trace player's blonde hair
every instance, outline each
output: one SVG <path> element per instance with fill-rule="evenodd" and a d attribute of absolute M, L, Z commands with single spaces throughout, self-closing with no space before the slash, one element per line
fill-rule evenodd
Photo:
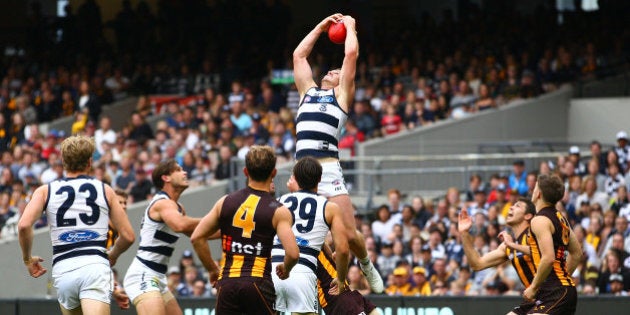
<path fill-rule="evenodd" d="M 73 172 L 87 171 L 87 170 L 90 165 L 90 161 L 95 151 L 95 143 L 93 138 L 84 136 L 77 135 L 66 138 L 61 145 L 61 153 L 63 166 L 66 171 Z"/>

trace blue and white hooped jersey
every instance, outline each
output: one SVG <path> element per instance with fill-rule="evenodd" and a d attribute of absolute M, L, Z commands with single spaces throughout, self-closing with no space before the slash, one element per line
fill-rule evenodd
<path fill-rule="evenodd" d="M 153 198 L 145 210 L 141 226 L 139 247 L 137 252 L 136 259 L 152 270 L 159 273 L 166 274 L 170 258 L 174 250 L 175 244 L 179 238 L 179 234 L 173 231 L 165 222 L 153 220 L 149 215 L 149 210 L 153 205 L 157 201 L 171 198 L 164 192 L 160 190 Z M 179 208 L 178 211 L 181 213 L 183 209 Z"/>
<path fill-rule="evenodd" d="M 52 261 L 54 273 L 61 273 L 72 270 L 87 264 L 98 263 L 109 264 L 105 246 L 106 247 L 110 208 L 105 193 L 104 183 L 94 178 L 82 175 L 75 178 L 64 178 L 53 181 L 48 184 L 48 195 L 45 205 L 45 209 L 50 228 L 50 232 L 53 251 L 53 257 Z"/>
<path fill-rule="evenodd" d="M 292 213 L 294 223 L 292 229 L 295 235 L 300 254 L 298 263 L 293 270 L 299 272 L 315 272 L 317 269 L 317 258 L 330 228 L 325 218 L 325 210 L 327 199 L 312 192 L 300 191 L 293 193 L 285 194 L 279 199 Z M 280 263 L 284 261 L 284 250 L 278 237 L 274 237 L 274 243 L 271 254 L 273 263 Z"/>
<path fill-rule="evenodd" d="M 296 121 L 297 142 L 296 145 L 296 158 L 311 156 L 317 158 L 329 157 L 338 158 L 338 143 L 341 131 L 345 124 L 348 116 L 346 112 L 339 106 L 333 89 L 325 90 L 316 87 L 312 87 L 307 91 L 298 109 Z"/>

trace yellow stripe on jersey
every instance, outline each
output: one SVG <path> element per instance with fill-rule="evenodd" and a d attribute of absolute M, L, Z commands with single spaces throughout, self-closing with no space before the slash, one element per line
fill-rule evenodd
<path fill-rule="evenodd" d="M 264 273 L 267 260 L 267 258 L 265 257 L 256 257 L 254 263 L 252 270 L 252 277 L 260 277 L 262 278 Z"/>
<path fill-rule="evenodd" d="M 222 254 L 222 257 L 220 263 L 220 268 L 218 280 L 220 280 L 222 279 L 223 271 L 225 267 L 226 255 L 224 251 Z"/>
<path fill-rule="evenodd" d="M 228 277 L 231 278 L 240 277 L 241 275 L 242 268 L 244 261 L 244 256 L 242 255 L 233 255 L 232 258 L 232 265 L 230 266 L 229 273 Z"/>
<path fill-rule="evenodd" d="M 325 297 L 325 295 L 322 289 L 321 284 L 321 282 L 318 278 L 317 282 L 318 298 L 321 307 L 324 308 L 328 305 L 328 303 Z"/>
<path fill-rule="evenodd" d="M 515 257 L 513 260 L 514 265 L 515 269 L 516 270 L 519 277 L 523 283 L 526 288 L 530 286 L 529 280 L 526 275 L 524 271 L 523 266 L 522 267 L 519 259 Z M 516 255 L 516 251 L 515 252 L 514 250 L 513 255 Z"/>
<path fill-rule="evenodd" d="M 336 278 L 337 274 L 336 269 L 327 258 L 323 252 L 322 250 L 319 254 L 318 259 L 324 268 L 327 272 L 332 278 Z"/>
<path fill-rule="evenodd" d="M 532 259 L 530 255 L 524 255 L 524 260 L 526 261 L 530 271 L 531 271 L 532 275 L 535 275 L 536 271 L 537 271 L 536 266 L 532 261 Z M 526 235 L 522 240 L 521 245 L 529 246 L 528 241 L 528 235 Z"/>

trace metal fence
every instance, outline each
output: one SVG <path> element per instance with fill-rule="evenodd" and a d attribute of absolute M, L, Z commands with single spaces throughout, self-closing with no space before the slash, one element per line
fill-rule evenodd
<path fill-rule="evenodd" d="M 440 197 L 450 187 L 455 187 L 461 190 L 466 189 L 471 174 L 479 174 L 484 180 L 488 180 L 492 174 L 507 175 L 512 171 L 512 163 L 519 158 L 525 162 L 526 171 L 536 171 L 542 161 L 555 161 L 558 156 L 563 154 L 558 152 L 538 152 L 536 153 L 505 153 L 483 154 L 435 155 L 425 156 L 382 156 L 346 158 L 341 160 L 345 179 L 354 203 L 358 206 L 360 211 L 369 211 L 374 207 L 376 199 L 392 188 L 398 189 L 406 196 L 420 195 L 426 198 Z M 245 187 L 246 179 L 241 171 L 244 166 L 244 161 L 233 157 L 232 162 L 232 175 L 230 179 L 229 190 L 233 191 Z M 285 184 L 291 174 L 292 162 L 278 166 L 278 172 L 274 181 L 276 193 L 280 195 L 287 192 Z"/>

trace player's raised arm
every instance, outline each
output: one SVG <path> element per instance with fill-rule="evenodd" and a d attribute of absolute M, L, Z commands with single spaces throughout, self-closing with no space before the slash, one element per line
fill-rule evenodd
<path fill-rule="evenodd" d="M 472 219 L 468 214 L 466 209 L 462 209 L 459 215 L 458 226 L 462 241 L 464 252 L 472 269 L 477 271 L 498 265 L 508 260 L 508 258 L 505 253 L 505 244 L 503 243 L 496 249 L 481 256 L 475 249 L 474 250 L 472 236 L 468 233 L 472 225 Z"/>
<path fill-rule="evenodd" d="M 293 53 L 293 57 L 294 77 L 296 85 L 300 95 L 301 100 L 308 89 L 317 85 L 313 79 L 313 73 L 307 59 L 311 52 L 320 35 L 328 30 L 328 27 L 335 22 L 343 19 L 343 14 L 337 13 L 325 18 L 316 27 L 312 29 L 298 45 Z"/>
<path fill-rule="evenodd" d="M 340 83 L 337 98 L 339 104 L 344 111 L 348 112 L 350 106 L 354 98 L 355 88 L 356 65 L 359 53 L 359 46 L 356 29 L 355 19 L 350 16 L 344 16 L 343 19 L 344 26 L 346 27 L 346 37 L 344 47 L 344 57 L 340 74 Z"/>

